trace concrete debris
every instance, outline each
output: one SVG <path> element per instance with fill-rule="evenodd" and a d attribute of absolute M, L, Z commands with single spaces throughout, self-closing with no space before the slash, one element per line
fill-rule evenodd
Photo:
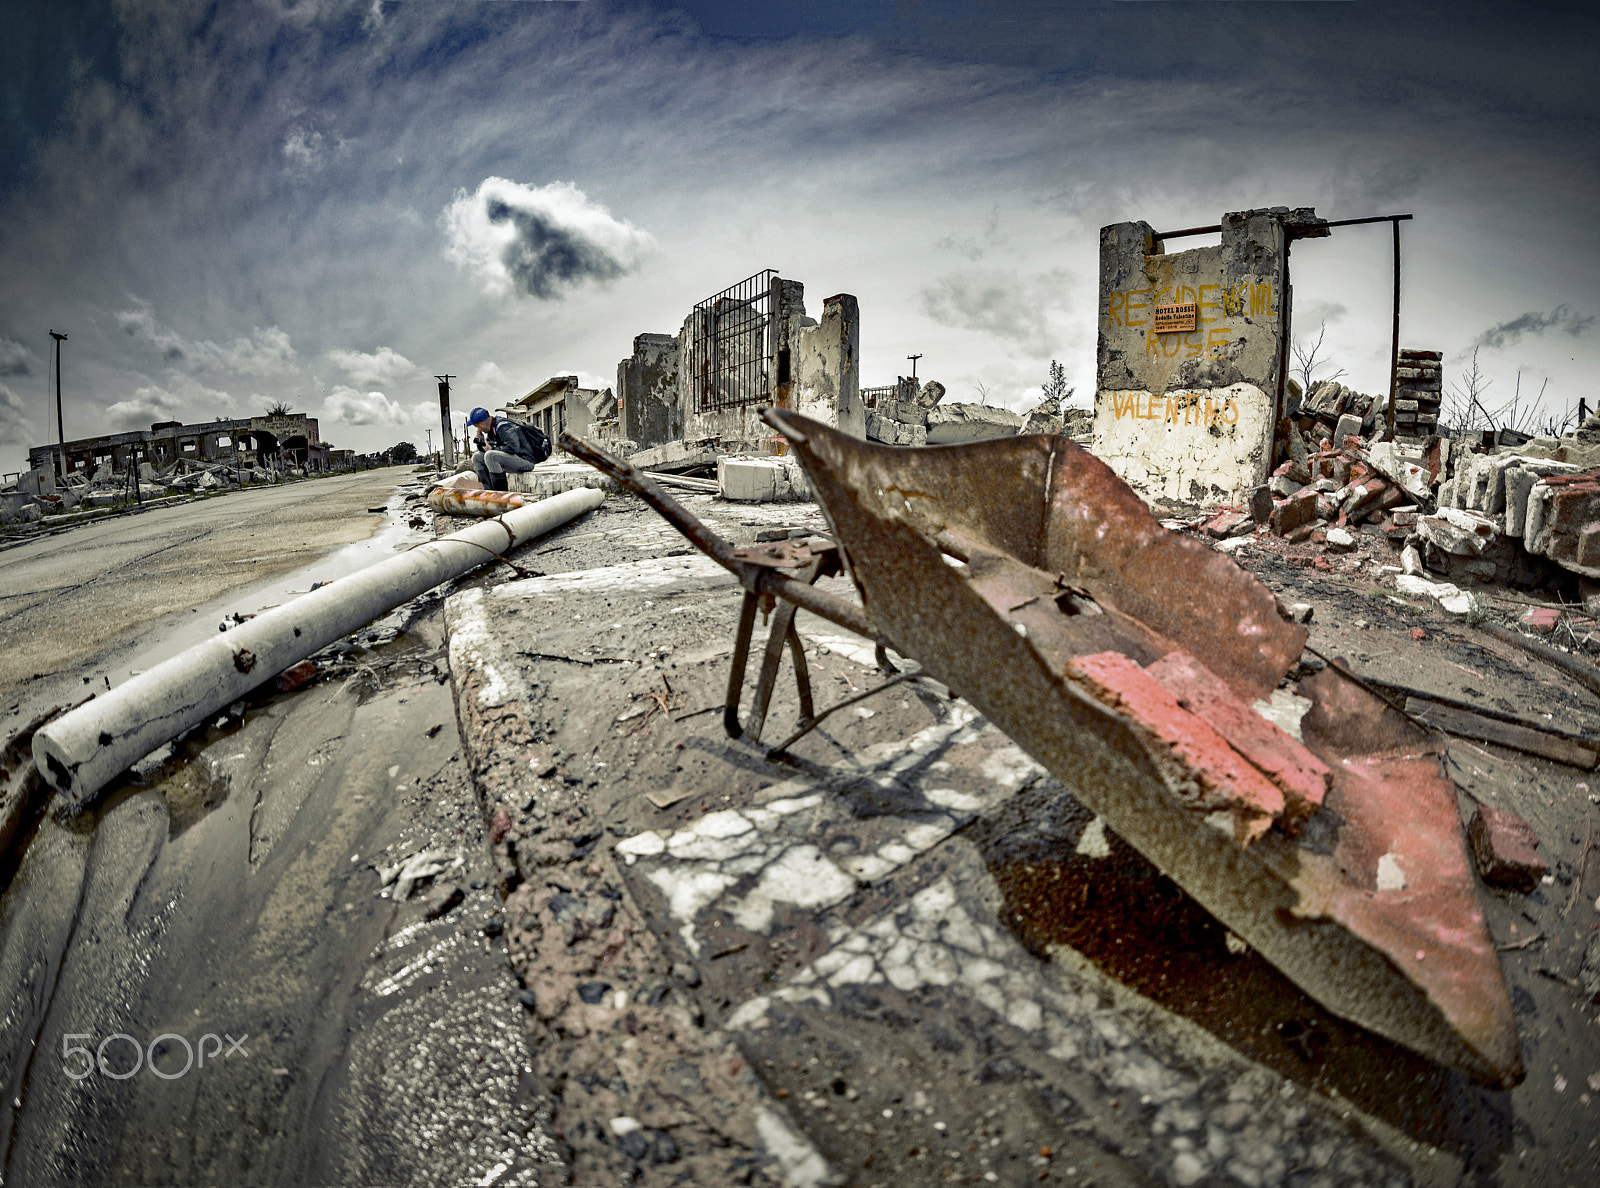
<path fill-rule="evenodd" d="M 1488 804 L 1478 804 L 1467 829 L 1470 845 L 1480 875 L 1489 885 L 1524 893 L 1531 892 L 1548 871 L 1547 865 L 1538 853 L 1538 838 L 1527 821 L 1513 813 Z"/>
<path fill-rule="evenodd" d="M 1430 597 L 1436 600 L 1442 608 L 1453 614 L 1464 615 L 1472 613 L 1479 605 L 1474 596 L 1451 583 L 1433 582 L 1416 575 L 1402 573 L 1396 577 L 1396 586 L 1403 593 Z"/>
<path fill-rule="evenodd" d="M 1452 507 L 1444 507 L 1437 515 L 1420 517 L 1415 522 L 1415 531 L 1423 542 L 1441 551 L 1459 556 L 1470 557 L 1480 556 L 1494 539 L 1496 527 L 1493 521 L 1486 517 Z"/>
<path fill-rule="evenodd" d="M 866 434 L 868 439 L 888 444 L 918 446 L 928 444 L 927 409 L 919 405 L 900 402 L 889 402 L 866 414 Z"/>
<path fill-rule="evenodd" d="M 1586 947 L 1578 978 L 1581 990 L 1586 994 L 1590 1003 L 1600 1003 L 1600 933 L 1594 933 L 1591 937 Z M 1600 1087 L 1595 1087 L 1594 1083 L 1600 1077 L 1590 1076 L 1590 1085 L 1600 1094 Z M 1600 912 L 1600 901 L 1596 902 L 1596 910 Z"/>
<path fill-rule="evenodd" d="M 380 888 L 393 888 L 389 895 L 396 901 L 406 901 L 417 885 L 446 871 L 461 868 L 466 863 L 462 854 L 440 849 L 417 851 L 386 867 L 374 867 L 380 878 Z"/>
<path fill-rule="evenodd" d="M 808 502 L 813 498 L 810 483 L 803 469 L 795 459 L 787 457 L 767 457 L 729 456 L 717 460 L 717 487 L 723 498 L 741 502 Z"/>
<path fill-rule="evenodd" d="M 966 404 L 941 404 L 929 409 L 927 423 L 927 442 L 931 445 L 957 444 L 1016 435 L 1023 426 L 1023 418 L 1008 409 L 984 405 Z"/>
<path fill-rule="evenodd" d="M 1335 527 L 1328 529 L 1325 542 L 1330 552 L 1350 552 L 1355 546 L 1355 538 L 1343 528 Z"/>

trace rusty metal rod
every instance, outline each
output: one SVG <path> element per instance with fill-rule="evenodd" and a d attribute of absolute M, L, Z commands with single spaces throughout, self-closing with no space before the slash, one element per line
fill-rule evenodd
<path fill-rule="evenodd" d="M 569 433 L 563 431 L 558 442 L 561 449 L 614 479 L 639 496 L 703 552 L 741 578 L 741 582 L 750 588 L 749 583 L 744 581 L 743 566 L 734 555 L 733 547 L 632 465 Z"/>
<path fill-rule="evenodd" d="M 1392 441 L 1395 435 L 1399 353 L 1398 345 L 1400 329 L 1401 295 L 1400 216 L 1392 220 L 1393 236 L 1393 305 L 1391 347 L 1391 368 L 1389 394 L 1384 440 Z"/>
<path fill-rule="evenodd" d="M 1410 220 L 1415 216 L 1408 214 L 1373 216 L 1352 219 L 1330 220 L 1323 224 L 1328 228 Z M 1208 234 L 1221 233 L 1221 224 L 1209 226 L 1190 228 L 1169 232 L 1153 232 L 1154 239 L 1162 240 Z"/>
<path fill-rule="evenodd" d="M 1493 621 L 1485 621 L 1476 625 L 1477 629 L 1502 641 L 1516 646 L 1548 664 L 1563 671 L 1595 695 L 1600 697 L 1600 671 L 1593 663 L 1587 663 Z"/>
<path fill-rule="evenodd" d="M 643 472 L 586 441 L 564 432 L 558 441 L 561 449 L 604 473 L 640 497 L 705 554 L 735 575 L 746 590 L 785 600 L 877 643 L 891 644 L 879 634 L 861 608 L 766 567 L 751 565 L 734 556 L 734 547 L 653 483 Z"/>
<path fill-rule="evenodd" d="M 817 727 L 832 714 L 897 685 L 929 676 L 919 670 L 900 672 L 878 685 L 855 694 L 829 707 L 813 717 L 803 714 L 797 730 L 782 742 L 769 749 L 768 758 L 785 752 L 793 744 Z"/>

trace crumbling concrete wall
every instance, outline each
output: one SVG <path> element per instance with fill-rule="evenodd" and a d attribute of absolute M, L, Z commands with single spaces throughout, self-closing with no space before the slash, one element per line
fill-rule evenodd
<path fill-rule="evenodd" d="M 622 403 L 622 436 L 644 449 L 682 438 L 684 431 L 683 409 L 678 397 L 680 355 L 677 337 L 666 334 L 643 333 L 635 337 L 631 356 L 618 362 L 617 390 Z"/>
<path fill-rule="evenodd" d="M 758 362 L 767 376 L 765 397 L 726 408 L 703 407 L 694 373 L 697 342 L 709 332 L 710 321 L 703 303 L 688 315 L 676 339 L 676 406 L 680 420 L 668 416 L 668 431 L 688 443 L 717 438 L 724 449 L 759 453 L 773 441 L 773 433 L 760 418 L 761 409 L 770 405 L 793 409 L 858 436 L 865 436 L 866 414 L 859 388 L 859 310 L 855 297 L 844 293 L 825 299 L 821 321 L 806 316 L 802 283 L 774 276 L 770 292 L 769 319 L 760 329 L 724 342 L 718 350 L 746 362 Z"/>
<path fill-rule="evenodd" d="M 1287 243 L 1292 234 L 1320 234 L 1314 211 L 1276 208 L 1223 215 L 1220 244 L 1167 254 L 1147 222 L 1109 225 L 1101 230 L 1098 359 L 1094 430 L 1095 452 L 1144 497 L 1204 501 L 1241 498 L 1270 471 L 1290 302 L 1287 280 Z M 1183 325 L 1192 319 L 1193 329 L 1156 331 L 1157 311 Z"/>
<path fill-rule="evenodd" d="M 793 358 L 792 403 L 781 404 L 858 437 L 866 436 L 866 411 L 859 391 L 859 309 L 855 296 L 842 294 L 826 298 L 820 324 L 799 327 Z"/>

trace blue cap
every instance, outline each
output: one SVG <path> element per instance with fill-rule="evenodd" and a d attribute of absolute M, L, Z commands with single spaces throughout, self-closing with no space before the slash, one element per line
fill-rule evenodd
<path fill-rule="evenodd" d="M 484 407 L 474 407 L 470 413 L 468 419 L 469 424 L 474 425 L 489 420 L 491 414 Z"/>

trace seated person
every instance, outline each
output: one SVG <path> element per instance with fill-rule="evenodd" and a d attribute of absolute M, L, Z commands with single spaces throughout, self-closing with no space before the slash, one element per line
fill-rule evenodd
<path fill-rule="evenodd" d="M 472 409 L 468 419 L 469 429 L 473 432 L 475 449 L 472 459 L 475 470 L 486 491 L 508 491 L 507 474 L 527 472 L 550 456 L 550 444 L 544 433 L 538 428 L 495 417 L 482 407 Z"/>

